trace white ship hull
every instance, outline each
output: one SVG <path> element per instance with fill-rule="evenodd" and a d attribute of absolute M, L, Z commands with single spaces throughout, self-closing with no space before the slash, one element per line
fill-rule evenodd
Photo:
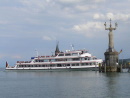
<path fill-rule="evenodd" d="M 25 67 L 21 68 L 17 67 L 7 67 L 6 70 L 98 70 L 98 66 L 92 65 L 90 66 L 77 66 L 63 67 Z"/>

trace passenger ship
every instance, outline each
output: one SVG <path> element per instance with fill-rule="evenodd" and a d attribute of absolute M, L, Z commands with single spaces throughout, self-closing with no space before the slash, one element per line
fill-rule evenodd
<path fill-rule="evenodd" d="M 43 56 L 31 57 L 31 60 L 29 61 L 17 61 L 16 65 L 13 67 L 9 66 L 7 62 L 6 63 L 6 70 L 51 70 L 55 69 L 60 70 L 64 69 L 71 70 L 86 70 L 90 69 L 93 70 L 97 70 L 99 66 L 99 64 L 103 62 L 103 60 L 102 59 L 98 59 L 94 56 L 93 56 L 89 53 L 88 52 L 88 51 L 84 49 L 82 50 L 67 50 L 64 52 L 59 51 L 58 43 L 56 46 L 55 55 L 49 56 Z"/>

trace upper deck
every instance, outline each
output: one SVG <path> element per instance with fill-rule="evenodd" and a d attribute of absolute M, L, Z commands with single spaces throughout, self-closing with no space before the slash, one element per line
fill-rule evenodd
<path fill-rule="evenodd" d="M 90 53 L 89 54 L 87 50 L 77 50 L 69 51 L 71 50 L 67 50 L 64 52 L 59 52 L 55 57 L 54 55 L 50 56 L 45 56 L 31 57 L 31 61 L 17 61 L 17 64 L 21 63 L 19 64 L 24 63 L 28 63 L 43 62 L 54 62 L 69 61 L 76 61 L 91 60 L 96 60 L 97 59 L 94 55 L 93 57 Z"/>

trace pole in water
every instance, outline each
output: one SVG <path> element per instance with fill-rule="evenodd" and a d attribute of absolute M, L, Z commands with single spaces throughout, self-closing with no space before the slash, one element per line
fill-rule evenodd
<path fill-rule="evenodd" d="M 99 72 L 101 72 L 101 64 L 99 62 Z"/>
<path fill-rule="evenodd" d="M 105 74 L 106 72 L 106 64 L 105 62 L 104 69 Z"/>
<path fill-rule="evenodd" d="M 122 63 L 120 66 L 120 72 L 122 72 Z"/>

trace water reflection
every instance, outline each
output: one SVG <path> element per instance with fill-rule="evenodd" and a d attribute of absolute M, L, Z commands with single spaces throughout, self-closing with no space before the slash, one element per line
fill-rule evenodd
<path fill-rule="evenodd" d="M 111 73 L 105 73 L 106 78 L 105 82 L 106 80 L 106 88 L 107 86 L 106 90 L 107 88 L 106 97 L 113 98 L 117 98 L 119 86 L 118 88 L 118 81 L 119 83 L 118 78 L 120 77 L 120 73 L 113 72 Z"/>
<path fill-rule="evenodd" d="M 130 82 L 129 84 L 130 78 L 130 73 L 101 73 L 94 71 L 8 71 L 2 70 L 4 71 L 0 71 L 0 89 L 2 92 L 0 92 L 1 98 L 17 98 L 15 97 L 22 98 L 26 98 L 28 94 L 28 98 L 129 98 L 130 96 Z M 1 93 L 3 92 L 7 92 L 5 93 Z"/>

